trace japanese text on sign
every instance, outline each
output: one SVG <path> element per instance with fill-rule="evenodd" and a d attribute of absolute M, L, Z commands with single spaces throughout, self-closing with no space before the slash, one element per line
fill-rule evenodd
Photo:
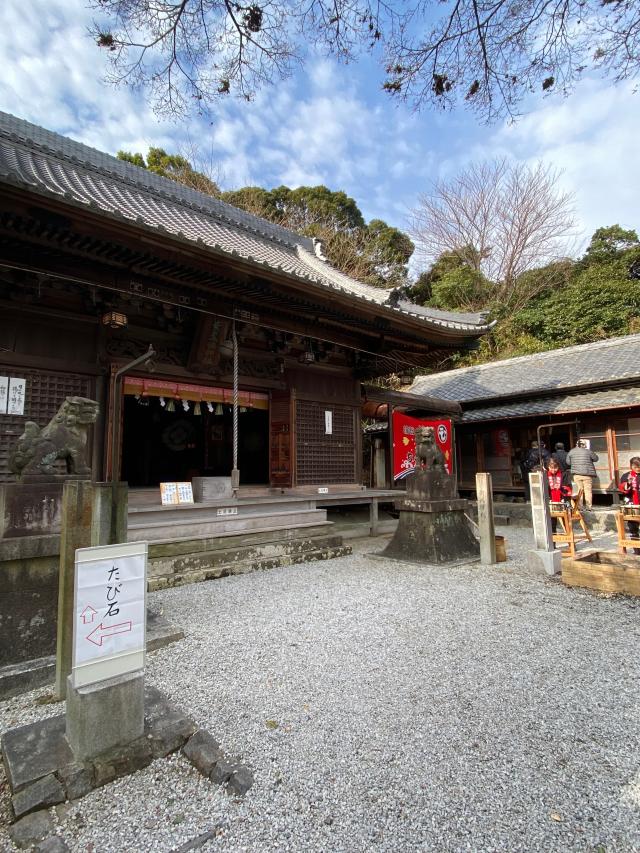
<path fill-rule="evenodd" d="M 144 665 L 146 618 L 146 571 L 147 543 L 125 543 L 125 544 L 79 549 L 76 554 L 74 648 L 72 673 L 74 686 L 81 686 L 141 669 Z"/>

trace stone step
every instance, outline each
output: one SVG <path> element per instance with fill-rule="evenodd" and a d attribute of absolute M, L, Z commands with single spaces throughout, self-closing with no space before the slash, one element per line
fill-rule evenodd
<path fill-rule="evenodd" d="M 172 539 L 197 538 L 271 529 L 280 529 L 295 528 L 303 525 L 326 524 L 326 511 L 313 509 L 300 511 L 294 510 L 270 514 L 259 514 L 218 517 L 180 521 L 145 523 L 128 523 L 128 541 L 154 541 Z"/>
<path fill-rule="evenodd" d="M 182 543 L 183 551 L 180 555 L 170 552 L 175 550 L 168 546 L 169 554 L 160 554 L 164 547 L 156 545 L 150 548 L 148 568 L 148 586 L 150 591 L 237 574 L 347 555 L 351 553 L 351 547 L 344 545 L 340 535 L 318 536 L 295 535 L 292 530 L 289 536 L 279 540 L 246 542 L 241 545 L 228 538 L 225 548 L 199 548 L 190 552 L 186 550 L 188 543 Z M 208 544 L 212 540 L 203 540 Z"/>
<path fill-rule="evenodd" d="M 235 501 L 231 499 L 178 506 L 163 506 L 159 505 L 130 507 L 128 513 L 129 522 L 133 524 L 152 523 L 170 524 L 196 520 L 214 520 L 220 517 L 232 517 L 225 511 L 234 510 L 233 517 L 273 514 L 304 510 L 316 509 L 314 500 L 284 498 L 262 499 L 243 500 Z"/>

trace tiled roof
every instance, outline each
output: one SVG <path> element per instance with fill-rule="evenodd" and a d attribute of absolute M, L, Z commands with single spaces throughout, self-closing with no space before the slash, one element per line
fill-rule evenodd
<path fill-rule="evenodd" d="M 415 378 L 410 391 L 419 395 L 430 395 L 463 403 L 507 397 L 532 397 L 562 389 L 574 389 L 607 384 L 640 378 L 640 334 L 627 336 L 500 361 Z"/>
<path fill-rule="evenodd" d="M 222 253 L 355 298 L 378 304 L 381 310 L 420 319 L 427 328 L 450 330 L 458 336 L 476 338 L 491 328 L 482 314 L 459 314 L 420 308 L 404 302 L 397 305 L 387 303 L 389 291 L 361 283 L 337 271 L 326 262 L 312 240 L 187 187 L 0 111 L 0 183 L 13 185 L 112 217 L 169 234 L 172 238 L 208 247 L 218 253 Z"/>
<path fill-rule="evenodd" d="M 554 414 L 563 415 L 572 413 L 628 407 L 640 405 L 640 383 L 632 387 L 540 397 L 534 399 L 472 409 L 465 411 L 462 418 L 463 423 L 494 421 L 511 418 Z"/>

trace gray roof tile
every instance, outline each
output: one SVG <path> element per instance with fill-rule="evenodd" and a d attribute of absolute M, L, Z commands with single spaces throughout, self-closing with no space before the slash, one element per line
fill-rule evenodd
<path fill-rule="evenodd" d="M 420 395 L 431 395 L 463 403 L 517 395 L 525 397 L 560 389 L 570 389 L 640 378 L 640 334 L 637 334 L 500 361 L 415 378 L 410 391 Z"/>
<path fill-rule="evenodd" d="M 627 407 L 640 405 L 640 384 L 632 387 L 541 397 L 535 399 L 465 410 L 462 419 L 463 423 L 491 421 L 520 417 L 555 414 L 560 415 L 580 412 Z"/>
<path fill-rule="evenodd" d="M 425 328 L 449 329 L 464 337 L 477 337 L 491 328 L 483 315 L 415 309 L 408 302 L 393 308 L 385 304 L 390 291 L 361 283 L 335 270 L 322 258 L 312 240 L 199 192 L 0 111 L 0 183 L 11 184 L 46 195 L 62 197 L 74 205 L 86 206 L 112 217 L 119 217 L 254 263 L 356 298 L 377 304 L 383 310 L 417 318 L 424 322 Z"/>

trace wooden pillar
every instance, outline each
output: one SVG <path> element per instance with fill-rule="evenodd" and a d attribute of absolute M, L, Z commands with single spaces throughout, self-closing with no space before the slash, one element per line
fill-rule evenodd
<path fill-rule="evenodd" d="M 491 473 L 478 473 L 475 478 L 478 510 L 478 525 L 480 537 L 480 553 L 481 563 L 489 565 L 496 563 L 496 554 L 495 531 L 493 509 L 492 480 Z"/>

